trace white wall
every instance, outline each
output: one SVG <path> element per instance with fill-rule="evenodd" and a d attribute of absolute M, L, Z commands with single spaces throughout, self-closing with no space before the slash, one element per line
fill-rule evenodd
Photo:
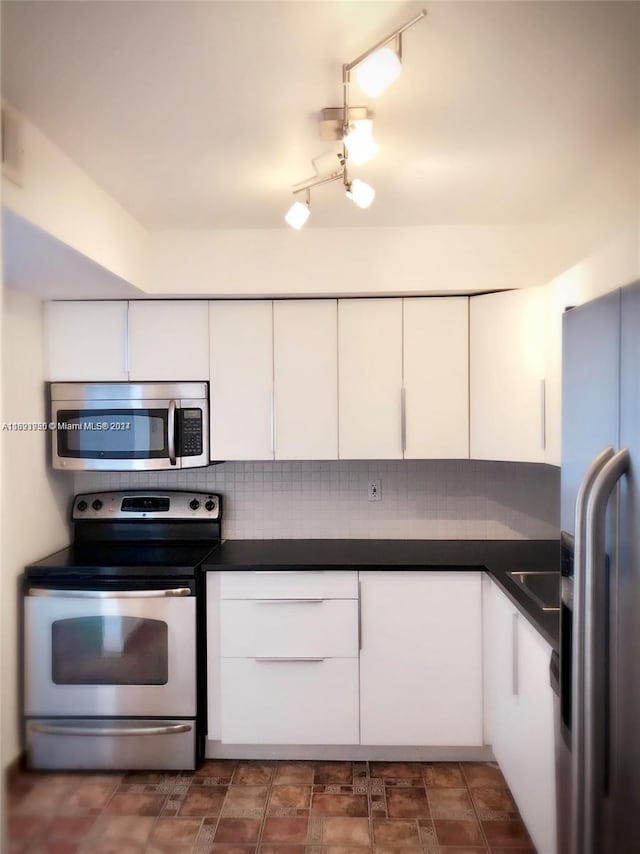
<path fill-rule="evenodd" d="M 16 432 L 3 430 L 1 434 L 2 474 L 2 503 L 0 589 L 2 596 L 2 656 L 1 665 L 2 763 L 5 768 L 20 752 L 18 710 L 18 579 L 25 565 L 68 544 L 70 538 L 67 517 L 73 486 L 72 479 L 64 474 L 52 472 L 47 464 L 46 443 L 50 438 L 49 432 Z M 31 295 L 5 289 L 2 322 L 2 420 L 5 424 L 13 422 L 44 422 L 46 413 L 44 384 L 42 303 Z"/>
<path fill-rule="evenodd" d="M 184 294 L 222 297 L 263 296 L 371 296 L 403 294 L 469 293 L 529 286 L 548 280 L 560 267 L 556 233 L 552 252 L 539 251 L 552 235 L 545 225 L 459 225 L 389 228 L 307 228 L 297 232 L 287 228 L 273 229 L 162 231 L 150 232 L 147 292 L 159 295 Z"/>
<path fill-rule="evenodd" d="M 31 123 L 8 105 L 2 104 L 9 117 L 8 133 L 16 135 L 17 143 L 11 148 L 20 152 L 14 167 L 3 171 L 2 198 L 3 205 L 17 215 L 126 281 L 139 287 L 146 277 L 147 251 L 147 232 L 139 223 Z"/>

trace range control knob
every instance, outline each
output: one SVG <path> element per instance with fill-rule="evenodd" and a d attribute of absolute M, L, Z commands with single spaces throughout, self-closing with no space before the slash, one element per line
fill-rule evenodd
<path fill-rule="evenodd" d="M 77 504 L 77 510 L 81 512 L 87 511 L 86 510 L 88 506 L 87 502 L 84 500 L 80 500 Z"/>
<path fill-rule="evenodd" d="M 189 505 L 189 506 L 193 511 L 198 510 L 200 506 L 200 503 L 196 498 L 192 499 Z"/>
<path fill-rule="evenodd" d="M 99 511 L 103 506 L 103 502 L 99 499 L 95 499 L 92 503 L 92 507 L 95 511 Z"/>
<path fill-rule="evenodd" d="M 210 512 L 214 510 L 216 505 L 214 501 L 212 499 L 208 499 L 205 504 L 205 509 Z"/>

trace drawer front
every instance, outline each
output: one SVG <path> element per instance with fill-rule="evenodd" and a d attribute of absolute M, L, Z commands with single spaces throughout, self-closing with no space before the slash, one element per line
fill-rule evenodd
<path fill-rule="evenodd" d="M 224 657 L 292 656 L 297 657 L 358 657 L 358 601 L 353 599 L 277 599 L 228 600 L 221 602 L 221 650 Z"/>
<path fill-rule="evenodd" d="M 221 737 L 224 744 L 357 744 L 359 740 L 358 658 L 339 658 L 310 661 L 235 659 L 225 658 L 221 664 L 222 692 Z"/>
<path fill-rule="evenodd" d="M 75 719 L 30 719 L 26 725 L 26 742 L 27 764 L 30 769 L 54 770 L 59 769 L 90 770 L 187 770 L 195 768 L 196 748 L 196 731 L 195 720 L 174 719 L 160 720 L 121 719 L 115 720 Z"/>
<path fill-rule="evenodd" d="M 296 598 L 353 599 L 358 598 L 358 579 L 356 571 L 348 570 L 343 571 L 337 570 L 264 570 L 246 571 L 222 571 L 221 576 L 221 599 L 256 599 L 273 597 Z"/>

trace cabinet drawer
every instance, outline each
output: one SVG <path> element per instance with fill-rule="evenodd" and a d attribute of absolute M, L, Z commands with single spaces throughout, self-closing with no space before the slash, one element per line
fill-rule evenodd
<path fill-rule="evenodd" d="M 223 657 L 287 656 L 302 657 L 358 657 L 358 602 L 354 599 L 277 599 L 228 600 L 221 602 L 221 649 Z"/>
<path fill-rule="evenodd" d="M 221 737 L 224 744 L 357 744 L 359 737 L 358 691 L 358 658 L 329 658 L 322 660 L 258 660 L 251 658 L 224 658 L 221 663 L 222 708 L 221 713 Z"/>
<path fill-rule="evenodd" d="M 288 598 L 357 599 L 358 595 L 357 571 L 323 570 L 263 570 L 222 572 L 221 578 L 221 599 L 255 599 L 283 597 Z"/>

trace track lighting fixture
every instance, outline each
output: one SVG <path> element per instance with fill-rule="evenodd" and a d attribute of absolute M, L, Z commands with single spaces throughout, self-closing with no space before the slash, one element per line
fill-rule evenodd
<path fill-rule="evenodd" d="M 368 184 L 361 180 L 356 178 L 350 182 L 345 184 L 346 196 L 360 208 L 365 209 L 369 207 L 375 198 L 375 190 Z"/>
<path fill-rule="evenodd" d="M 342 140 L 342 151 L 338 153 L 326 153 L 312 161 L 317 176 L 293 187 L 294 196 L 306 190 L 306 203 L 295 201 L 285 216 L 285 220 L 292 228 L 300 229 L 310 216 L 310 189 L 320 185 L 340 180 L 344 183 L 346 196 L 360 208 L 368 208 L 374 200 L 375 191 L 371 186 L 357 178 L 351 179 L 348 174 L 349 164 L 360 165 L 365 163 L 377 154 L 378 146 L 373 136 L 373 114 L 365 107 L 350 107 L 351 72 L 355 70 L 359 87 L 370 97 L 377 97 L 401 74 L 402 44 L 403 33 L 427 15 L 424 8 L 419 14 L 342 68 L 343 98 L 343 108 L 326 108 L 321 111 L 320 134 L 323 139 Z M 395 47 L 389 46 L 394 41 Z"/>
<path fill-rule="evenodd" d="M 348 126 L 348 130 L 343 139 L 350 161 L 355 165 L 360 165 L 365 163 L 371 159 L 378 151 L 378 146 L 373 136 L 373 121 L 370 119 L 361 119 L 355 121 Z"/>

